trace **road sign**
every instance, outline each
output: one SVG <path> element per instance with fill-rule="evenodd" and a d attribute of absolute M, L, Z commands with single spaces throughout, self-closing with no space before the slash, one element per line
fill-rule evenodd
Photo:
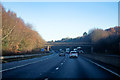
<path fill-rule="evenodd" d="M 42 47 L 41 51 L 43 52 L 44 50 Z"/>

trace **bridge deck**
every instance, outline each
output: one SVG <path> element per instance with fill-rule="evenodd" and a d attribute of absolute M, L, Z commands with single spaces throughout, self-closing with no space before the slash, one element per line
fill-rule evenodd
<path fill-rule="evenodd" d="M 44 45 L 46 46 L 92 46 L 93 44 L 92 43 L 84 42 L 51 42 L 53 43 L 48 43 Z"/>

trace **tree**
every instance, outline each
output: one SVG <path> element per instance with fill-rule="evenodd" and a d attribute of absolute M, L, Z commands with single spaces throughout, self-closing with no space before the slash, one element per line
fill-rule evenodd
<path fill-rule="evenodd" d="M 3 7 L 2 5 L 2 47 L 3 55 L 7 53 L 11 53 L 10 52 L 14 53 L 21 52 L 25 52 L 29 51 L 29 52 L 33 50 L 37 50 L 36 49 L 44 47 L 44 45 L 46 42 L 46 41 L 42 39 L 42 38 L 36 31 L 32 30 L 30 23 L 29 25 L 25 24 L 23 20 L 22 19 L 17 17 L 16 15 L 17 14 L 12 11 L 8 10 L 8 12 L 6 12 L 6 11 Z"/>
<path fill-rule="evenodd" d="M 83 37 L 88 35 L 87 34 L 85 31 L 83 34 Z"/>

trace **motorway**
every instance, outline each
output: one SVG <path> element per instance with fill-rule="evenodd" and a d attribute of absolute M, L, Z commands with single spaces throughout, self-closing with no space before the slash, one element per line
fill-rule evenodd
<path fill-rule="evenodd" d="M 29 60 L 16 61 L 2 64 L 2 71 L 0 71 L 1 74 L 2 72 L 2 79 L 5 80 L 22 80 L 20 79 L 25 80 L 23 79 L 32 80 L 41 80 L 39 79 L 45 80 L 43 79 L 47 80 L 52 79 L 50 80 L 57 79 L 87 79 L 91 80 L 104 79 L 109 79 L 107 80 L 113 79 L 115 80 L 119 78 L 119 77 L 115 75 L 109 71 L 106 70 L 95 64 L 88 59 L 82 56 L 80 56 L 77 58 L 69 58 L 68 54 L 64 57 L 65 56 L 60 56 L 56 53 L 53 54 L 48 56 L 46 56 L 39 58 L 27 59 Z"/>

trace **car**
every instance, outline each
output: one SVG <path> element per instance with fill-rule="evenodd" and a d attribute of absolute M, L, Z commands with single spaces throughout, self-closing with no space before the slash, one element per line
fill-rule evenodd
<path fill-rule="evenodd" d="M 77 51 L 71 51 L 69 55 L 70 59 L 71 58 L 73 57 L 78 58 L 78 54 Z"/>
<path fill-rule="evenodd" d="M 63 52 L 59 53 L 59 56 L 65 56 L 65 54 L 66 53 Z"/>
<path fill-rule="evenodd" d="M 68 53 L 69 55 L 70 49 L 71 48 L 66 48 L 66 53 Z"/>

